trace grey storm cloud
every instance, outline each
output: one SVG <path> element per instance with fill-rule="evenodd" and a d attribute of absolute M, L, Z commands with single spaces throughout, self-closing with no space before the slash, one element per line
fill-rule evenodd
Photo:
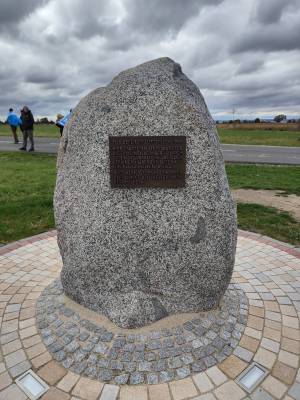
<path fill-rule="evenodd" d="M 127 25 L 139 31 L 145 32 L 153 34 L 158 32 L 173 33 L 177 33 L 191 18 L 195 17 L 199 14 L 200 10 L 207 6 L 214 6 L 221 3 L 224 0 L 191 0 L 183 2 L 182 0 L 151 0 L 126 0 L 125 4 L 129 12 L 126 21 Z"/>
<path fill-rule="evenodd" d="M 36 115 L 54 117 L 58 111 L 64 113 L 75 106 L 82 97 L 95 88 L 106 85 L 122 70 L 154 58 L 168 56 L 180 63 L 184 72 L 201 88 L 212 114 L 217 118 L 229 114 L 234 105 L 243 115 L 268 114 L 280 111 L 287 114 L 299 114 L 300 66 L 300 0 L 294 0 L 210 0 L 65 0 L 0 0 L 0 117 L 4 119 L 9 105 L 18 108 L 27 103 Z"/>
<path fill-rule="evenodd" d="M 284 0 L 286 1 L 280 0 L 257 0 L 255 7 L 255 17 L 260 23 L 265 24 L 270 24 L 277 23 L 281 17 L 286 11 L 293 10 L 293 8 L 297 7 L 297 0 Z"/>
<path fill-rule="evenodd" d="M 18 22 L 23 18 L 32 12 L 38 7 L 41 6 L 47 2 L 46 0 L 1 0 L 0 5 L 0 23 L 2 28 L 9 25 L 14 24 Z"/>

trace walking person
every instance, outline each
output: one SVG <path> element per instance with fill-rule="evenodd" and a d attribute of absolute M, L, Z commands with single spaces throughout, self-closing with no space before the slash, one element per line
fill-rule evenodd
<path fill-rule="evenodd" d="M 59 128 L 60 132 L 60 136 L 62 136 L 64 126 L 60 124 L 60 121 L 65 117 L 62 114 L 58 113 L 56 119 L 56 123 L 55 123 L 58 128 Z"/>
<path fill-rule="evenodd" d="M 72 109 L 70 109 L 70 112 L 65 116 L 59 120 L 58 120 L 56 124 L 60 129 L 61 136 L 62 136 L 63 130 L 65 126 L 68 122 L 70 118 L 72 113 Z"/>
<path fill-rule="evenodd" d="M 17 133 L 17 129 L 21 124 L 21 120 L 17 115 L 17 114 L 13 112 L 13 108 L 10 108 L 9 111 L 6 122 L 9 124 L 13 135 L 15 145 L 19 143 L 19 141 Z"/>
<path fill-rule="evenodd" d="M 31 110 L 26 106 L 25 105 L 21 111 L 21 115 L 20 118 L 22 122 L 21 124 L 21 128 L 23 135 L 23 144 L 21 148 L 18 150 L 21 150 L 26 151 L 27 147 L 27 140 L 29 137 L 30 145 L 29 151 L 34 151 L 34 147 L 33 130 L 34 119 Z"/>

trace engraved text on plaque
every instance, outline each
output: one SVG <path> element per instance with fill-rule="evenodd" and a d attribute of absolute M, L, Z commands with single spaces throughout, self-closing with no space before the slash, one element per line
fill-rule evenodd
<path fill-rule="evenodd" d="M 186 136 L 130 136 L 120 137 L 110 136 L 109 141 L 110 169 L 110 180 L 112 188 L 136 188 L 140 187 L 179 188 L 185 186 L 186 143 Z"/>

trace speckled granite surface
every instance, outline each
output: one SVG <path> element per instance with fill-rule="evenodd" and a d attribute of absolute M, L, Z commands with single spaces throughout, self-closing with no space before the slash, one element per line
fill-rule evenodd
<path fill-rule="evenodd" d="M 230 281 L 234 262 L 236 242 L 236 213 L 229 189 L 215 126 L 199 89 L 181 71 L 180 66 L 168 58 L 161 58 L 122 72 L 107 87 L 97 89 L 84 98 L 76 108 L 63 136 L 58 157 L 58 173 L 55 197 L 55 213 L 59 245 L 64 264 L 61 276 L 62 284 L 67 295 L 79 303 L 105 315 L 121 327 L 138 327 L 178 312 L 209 310 L 217 306 Z M 186 187 L 181 189 L 110 189 L 108 136 L 126 136 L 185 135 L 187 141 Z"/>

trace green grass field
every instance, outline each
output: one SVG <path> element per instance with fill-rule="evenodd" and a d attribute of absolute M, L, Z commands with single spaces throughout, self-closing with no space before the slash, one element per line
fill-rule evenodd
<path fill-rule="evenodd" d="M 0 192 L 0 242 L 4 243 L 13 241 L 49 230 L 54 227 L 54 223 L 52 199 L 56 176 L 56 157 L 47 155 L 10 153 L 0 153 L 0 167 L 1 171 Z"/>
<path fill-rule="evenodd" d="M 0 154 L 0 168 L 1 172 L 0 189 L 0 243 L 4 244 L 46 231 L 54 227 L 53 208 L 52 200 L 56 174 L 56 155 L 50 155 L 15 153 L 4 153 Z M 228 164 L 226 168 L 231 188 L 247 187 L 257 189 L 276 189 L 284 190 L 288 193 L 294 193 L 300 195 L 300 167 L 281 166 L 283 167 Z M 294 220 L 289 214 L 275 209 L 254 204 L 238 204 L 238 219 L 240 228 L 268 235 L 276 239 L 299 245 L 300 241 L 300 223 Z"/>
<path fill-rule="evenodd" d="M 300 131 L 296 131 L 256 130 L 248 130 L 236 128 L 237 129 L 227 129 L 218 127 L 218 131 L 221 143 L 228 144 L 239 144 L 262 145 L 282 146 L 299 147 L 300 145 Z M 55 125 L 37 124 L 34 129 L 34 135 L 38 137 L 44 137 L 59 138 L 60 136 L 59 130 Z M 8 125 L 0 125 L 0 136 L 8 136 L 12 134 Z M 20 130 L 19 133 L 21 137 Z"/>
<path fill-rule="evenodd" d="M 287 194 L 295 194 L 300 196 L 300 166 L 265 165 L 245 164 L 227 164 L 226 169 L 230 186 L 233 189 L 241 188 L 248 189 L 282 190 Z"/>
<path fill-rule="evenodd" d="M 260 145 L 281 146 L 300 147 L 300 131 L 292 132 L 294 131 L 256 130 L 244 130 L 236 128 L 237 129 L 228 129 L 218 128 L 219 136 L 221 143 L 227 144 Z"/>
<path fill-rule="evenodd" d="M 57 125 L 51 124 L 35 124 L 34 127 L 34 135 L 37 137 L 44 137 L 59 138 L 60 136 L 59 128 L 55 126 Z M 1 126 L 0 124 L 0 136 L 8 136 L 12 135 L 11 132 L 10 127 L 7 125 L 2 124 Z M 18 130 L 18 136 L 22 138 L 22 134 L 19 128 Z"/>

